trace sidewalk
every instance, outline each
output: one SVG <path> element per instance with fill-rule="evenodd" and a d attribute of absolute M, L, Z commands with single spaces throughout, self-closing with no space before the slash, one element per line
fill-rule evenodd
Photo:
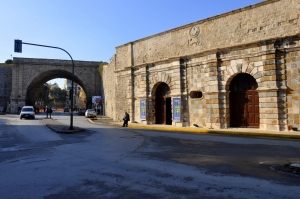
<path fill-rule="evenodd" d="M 196 127 L 177 127 L 169 125 L 156 125 L 158 124 L 148 125 L 136 123 L 130 123 L 129 121 L 128 128 L 145 129 L 152 130 L 167 131 L 187 133 L 204 134 L 212 133 L 215 134 L 221 134 L 244 135 L 250 136 L 271 137 L 278 137 L 287 138 L 300 139 L 300 131 L 265 131 L 256 129 L 246 128 L 240 128 L 218 129 L 211 129 Z M 123 123 L 124 122 L 118 122 L 114 121 L 110 118 L 105 116 L 98 116 L 97 119 L 88 119 L 88 121 L 94 124 L 105 126 L 111 126 L 122 127 Z"/>
<path fill-rule="evenodd" d="M 144 129 L 151 130 L 166 131 L 186 133 L 203 134 L 210 134 L 208 133 L 216 134 L 220 134 L 243 135 L 249 136 L 272 137 L 280 137 L 285 138 L 300 139 L 300 131 L 265 131 L 256 129 L 246 128 L 240 128 L 218 129 L 209 129 L 197 127 L 177 127 L 169 125 L 159 125 L 155 124 L 151 125 L 147 125 L 136 123 L 129 123 L 127 128 Z M 74 129 L 70 131 L 68 125 L 61 124 L 58 120 L 45 118 L 41 121 L 52 130 L 58 133 L 64 133 L 68 134 L 77 133 L 85 130 L 75 126 L 76 124 L 73 125 Z M 118 122 L 114 121 L 110 118 L 105 116 L 98 116 L 97 119 L 88 119 L 89 122 L 97 125 L 108 126 L 122 127 L 123 122 Z"/>
<path fill-rule="evenodd" d="M 73 124 L 73 130 L 69 130 L 69 128 L 70 126 L 65 125 L 54 119 L 50 118 L 46 118 L 42 120 L 42 123 L 52 130 L 53 131 L 57 133 L 71 134 L 76 133 L 83 132 L 81 131 L 85 130 L 78 127 L 75 127 Z"/>

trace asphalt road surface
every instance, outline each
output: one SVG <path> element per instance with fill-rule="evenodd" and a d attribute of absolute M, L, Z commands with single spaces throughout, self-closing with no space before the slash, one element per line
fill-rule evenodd
<path fill-rule="evenodd" d="M 30 199 L 41 198 L 48 199 L 67 198 L 78 199 L 111 198 L 115 199 L 124 198 L 132 199 L 149 198 L 211 198 L 215 199 L 228 198 L 273 198 L 284 199 L 300 198 L 300 176 L 278 172 L 272 169 L 277 165 L 281 165 L 291 162 L 300 162 L 300 140 L 265 138 L 225 135 L 201 135 L 173 132 L 164 132 L 100 126 L 88 122 L 84 116 L 74 115 L 74 125 L 85 129 L 83 133 L 73 134 L 58 134 L 53 132 L 41 123 L 44 114 L 37 115 L 35 120 L 20 120 L 18 115 L 6 115 L 0 115 L 0 199 Z M 69 113 L 55 112 L 52 117 L 68 125 L 70 121 Z"/>

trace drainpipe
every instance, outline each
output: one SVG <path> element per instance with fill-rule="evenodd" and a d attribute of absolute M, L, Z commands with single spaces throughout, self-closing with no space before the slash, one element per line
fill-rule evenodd
<path fill-rule="evenodd" d="M 284 68 L 285 82 L 286 89 L 287 89 L 287 72 L 286 62 L 287 54 L 286 48 L 284 45 L 284 52 L 283 50 L 284 54 Z M 287 90 L 286 91 L 285 93 L 286 93 L 285 98 L 285 102 L 286 104 L 288 99 L 287 94 Z M 287 105 L 285 109 L 286 109 L 285 113 L 286 111 L 286 115 L 288 115 L 288 108 Z M 288 118 L 286 118 L 286 123 L 288 123 Z"/>
<path fill-rule="evenodd" d="M 186 84 L 187 98 L 187 106 L 188 104 L 187 108 L 188 106 L 187 112 L 188 110 L 188 116 L 189 114 L 189 97 L 188 82 L 188 71 L 187 73 L 188 63 L 187 65 L 188 60 L 186 56 L 185 65 L 186 79 Z M 190 120 L 189 121 L 190 123 Z"/>

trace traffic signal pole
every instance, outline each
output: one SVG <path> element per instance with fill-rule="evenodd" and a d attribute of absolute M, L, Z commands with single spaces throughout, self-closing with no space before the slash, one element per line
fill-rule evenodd
<path fill-rule="evenodd" d="M 70 96 L 71 96 L 71 108 L 70 121 L 70 125 L 69 130 L 74 130 L 73 123 L 73 103 L 74 105 L 73 98 L 74 80 L 74 62 L 71 55 L 65 50 L 61 48 L 52 46 L 43 45 L 30 43 L 22 42 L 22 40 L 15 40 L 14 51 L 20 53 L 22 53 L 22 44 L 37 46 L 50 48 L 59 49 L 67 53 L 70 57 L 72 61 L 72 75 L 71 80 L 72 80 Z"/>

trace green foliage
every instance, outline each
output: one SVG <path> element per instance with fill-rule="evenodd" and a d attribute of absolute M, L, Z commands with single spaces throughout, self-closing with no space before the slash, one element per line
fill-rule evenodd
<path fill-rule="evenodd" d="M 60 89 L 62 88 L 56 87 L 50 88 L 52 87 L 48 84 L 46 82 L 43 86 L 38 89 L 36 97 L 36 100 L 42 102 L 42 107 L 48 106 L 55 107 L 64 107 L 64 104 L 66 100 L 67 91 L 63 90 Z"/>
<path fill-rule="evenodd" d="M 42 106 L 46 106 L 47 105 L 52 101 L 54 100 L 49 99 L 50 87 L 46 82 L 42 87 L 41 86 L 37 92 L 37 96 L 36 94 L 37 101 L 38 101 L 42 102 Z"/>
<path fill-rule="evenodd" d="M 54 105 L 57 106 L 63 107 L 64 102 L 65 104 L 67 92 L 65 90 L 61 90 L 61 88 L 57 87 L 53 87 L 55 88 L 50 89 L 50 95 L 53 100 Z"/>
<path fill-rule="evenodd" d="M 13 61 L 10 59 L 8 59 L 4 62 L 6 63 L 0 63 L 0 66 L 5 66 L 13 64 Z"/>
<path fill-rule="evenodd" d="M 5 64 L 13 64 L 13 61 L 11 59 L 7 59 L 5 62 Z"/>
<path fill-rule="evenodd" d="M 98 71 L 101 77 L 102 77 L 103 73 L 103 66 L 109 64 L 106 62 L 102 62 L 99 66 Z"/>

